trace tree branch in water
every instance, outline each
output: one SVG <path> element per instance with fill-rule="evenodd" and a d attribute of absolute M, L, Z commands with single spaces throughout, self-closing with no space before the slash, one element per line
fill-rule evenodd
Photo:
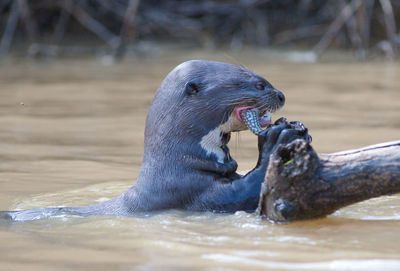
<path fill-rule="evenodd" d="M 332 213 L 338 209 L 351 204 L 379 196 L 400 193 L 400 141 L 391 142 L 375 145 L 360 149 L 331 154 L 317 154 L 305 140 L 296 140 L 289 144 L 280 147 L 271 156 L 266 177 L 262 187 L 257 213 L 274 222 L 286 222 L 323 217 Z"/>

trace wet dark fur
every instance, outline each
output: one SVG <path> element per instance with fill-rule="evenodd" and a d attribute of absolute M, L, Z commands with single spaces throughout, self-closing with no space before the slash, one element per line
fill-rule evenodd
<path fill-rule="evenodd" d="M 285 143 L 303 136 L 286 124 L 276 125 L 265 130 L 258 138 L 260 152 L 257 166 L 244 177 L 236 173 L 237 163 L 231 158 L 227 145 L 231 131 L 220 135 L 222 149 L 225 154 L 224 161 L 218 161 L 218 157 L 202 148 L 200 142 L 209 132 L 228 120 L 236 105 L 253 105 L 262 110 L 273 111 L 283 105 L 283 95 L 272 87 L 264 78 L 242 67 L 224 63 L 199 60 L 184 62 L 174 69 L 164 80 L 155 95 L 147 116 L 145 135 L 143 164 L 136 184 L 123 194 L 102 204 L 81 207 L 47 208 L 0 213 L 0 217 L 22 221 L 42 218 L 60 212 L 66 212 L 84 215 L 98 214 L 131 216 L 139 213 L 167 209 L 182 209 L 200 211 L 232 212 L 240 210 L 253 211 L 257 206 L 261 184 L 264 179 L 270 154 L 279 143 Z M 265 88 L 261 89 L 255 87 L 260 81 Z"/>

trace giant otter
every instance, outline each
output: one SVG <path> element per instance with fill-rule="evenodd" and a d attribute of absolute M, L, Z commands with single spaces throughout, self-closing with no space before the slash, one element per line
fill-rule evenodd
<path fill-rule="evenodd" d="M 1 217 L 17 221 L 22 221 L 38 219 L 60 212 L 76 213 L 84 216 L 93 214 L 130 216 L 146 212 L 168 209 L 180 209 L 198 211 L 233 212 L 240 210 L 254 211 L 258 203 L 261 185 L 264 179 L 270 155 L 279 144 L 306 137 L 308 131 L 297 129 L 287 122 L 269 126 L 258 134 L 259 159 L 255 168 L 243 176 L 236 173 L 237 163 L 231 156 L 227 146 L 231 133 L 247 129 L 239 111 L 257 109 L 258 118 L 257 122 L 263 126 L 270 124 L 269 113 L 283 106 L 285 99 L 284 95 L 258 74 L 239 66 L 213 61 L 193 60 L 182 63 L 169 73 L 156 92 L 148 113 L 146 122 L 143 163 L 136 184 L 123 194 L 103 203 L 89 206 L 77 207 L 43 208 L 19 211 L 0 212 Z"/>

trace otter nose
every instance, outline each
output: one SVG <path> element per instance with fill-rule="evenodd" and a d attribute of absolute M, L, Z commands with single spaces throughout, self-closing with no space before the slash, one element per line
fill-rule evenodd
<path fill-rule="evenodd" d="M 280 103 L 280 106 L 283 106 L 285 103 L 285 98 L 284 94 L 280 91 L 275 89 L 276 92 Z"/>

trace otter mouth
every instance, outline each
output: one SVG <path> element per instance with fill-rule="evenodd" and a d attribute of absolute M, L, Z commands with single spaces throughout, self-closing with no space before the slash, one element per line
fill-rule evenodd
<path fill-rule="evenodd" d="M 246 125 L 248 129 L 256 135 L 257 135 L 263 130 L 262 127 L 264 127 L 270 124 L 271 124 L 271 112 L 264 110 L 266 111 L 261 111 L 253 106 L 241 106 L 234 109 L 235 116 L 238 120 Z"/>

